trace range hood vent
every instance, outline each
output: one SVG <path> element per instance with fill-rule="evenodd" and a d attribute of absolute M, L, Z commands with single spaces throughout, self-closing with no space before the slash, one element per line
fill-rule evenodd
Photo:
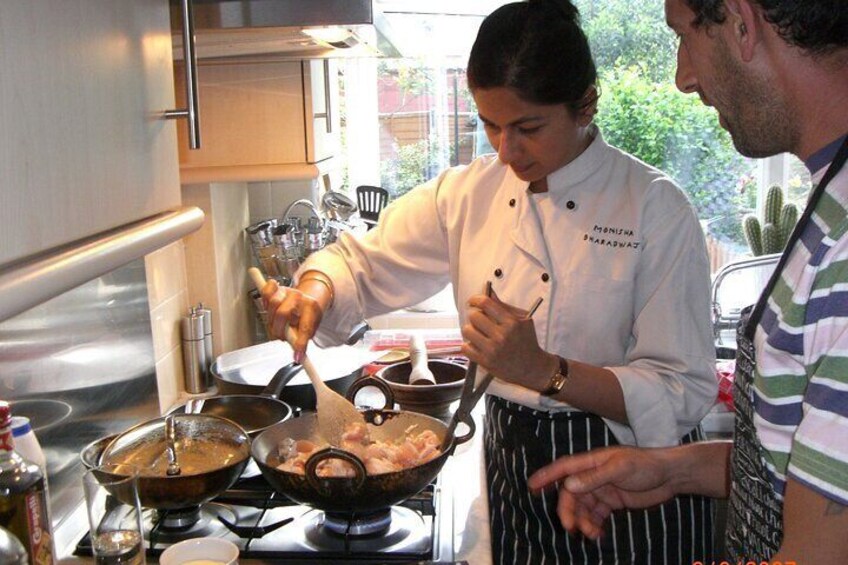
<path fill-rule="evenodd" d="M 215 59 L 239 57 L 271 57 L 275 59 L 300 59 L 342 57 L 401 57 L 391 38 L 391 31 L 385 17 L 375 6 L 375 0 L 194 0 L 195 45 L 198 59 Z M 171 8 L 175 59 L 182 59 L 182 18 L 179 5 L 172 3 Z"/>

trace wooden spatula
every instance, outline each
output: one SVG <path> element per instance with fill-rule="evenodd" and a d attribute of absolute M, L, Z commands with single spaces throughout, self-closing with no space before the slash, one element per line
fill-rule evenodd
<path fill-rule="evenodd" d="M 336 447 L 341 446 L 341 439 L 346 427 L 350 424 L 366 424 L 362 414 L 345 398 L 328 387 L 320 377 L 308 356 L 304 355 L 301 363 L 312 383 L 316 393 L 317 405 L 317 420 L 320 433 L 329 444 Z M 248 271 L 257 289 L 261 291 L 266 282 L 261 272 L 256 267 L 251 267 Z M 286 326 L 286 339 L 290 345 L 294 343 L 295 337 L 291 327 Z"/>

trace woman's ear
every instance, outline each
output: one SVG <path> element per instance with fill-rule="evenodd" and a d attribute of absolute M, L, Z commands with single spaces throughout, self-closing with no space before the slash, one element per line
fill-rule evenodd
<path fill-rule="evenodd" d="M 599 96 L 598 90 L 595 85 L 591 85 L 586 91 L 580 103 L 580 107 L 576 116 L 578 124 L 582 127 L 588 126 L 592 122 L 597 111 L 597 104 Z"/>

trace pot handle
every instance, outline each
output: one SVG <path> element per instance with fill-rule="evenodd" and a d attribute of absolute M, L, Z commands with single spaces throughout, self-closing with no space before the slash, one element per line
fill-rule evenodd
<path fill-rule="evenodd" d="M 323 496 L 328 496 L 332 494 L 331 490 L 326 482 L 316 475 L 317 467 L 320 462 L 329 459 L 341 459 L 353 465 L 356 474 L 353 480 L 352 492 L 356 492 L 360 489 L 364 482 L 366 477 L 366 469 L 361 459 L 350 452 L 335 448 L 329 447 L 312 454 L 307 461 L 305 465 L 305 473 L 307 480 L 311 486 Z"/>
<path fill-rule="evenodd" d="M 300 364 L 292 362 L 278 370 L 260 394 L 262 396 L 278 399 L 284 388 L 303 368 Z"/>
<path fill-rule="evenodd" d="M 455 434 L 448 449 L 451 455 L 458 446 L 468 441 L 473 437 L 476 430 L 476 425 L 471 415 L 466 418 L 458 417 L 458 421 L 465 424 L 469 428 L 468 432 L 460 436 Z"/>
<path fill-rule="evenodd" d="M 395 402 L 393 393 L 390 387 L 383 379 L 370 376 L 363 376 L 352 383 L 348 389 L 345 396 L 355 406 L 354 399 L 357 393 L 363 388 L 371 386 L 378 388 L 384 396 L 385 402 L 381 410 L 388 410 L 393 409 Z"/>

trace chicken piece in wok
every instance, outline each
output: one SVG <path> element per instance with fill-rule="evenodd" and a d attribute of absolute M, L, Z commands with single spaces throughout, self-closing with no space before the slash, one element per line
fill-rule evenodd
<path fill-rule="evenodd" d="M 355 455 L 364 463 L 368 475 L 375 475 L 400 471 L 418 466 L 435 459 L 440 453 L 440 440 L 432 430 L 414 431 L 415 425 L 407 429 L 400 440 L 392 441 L 370 441 L 366 427 L 362 424 L 352 424 L 347 427 L 343 436 L 341 448 Z M 276 468 L 288 473 L 305 474 L 305 466 L 308 459 L 316 452 L 326 447 L 307 440 L 295 440 L 288 438 L 280 444 L 279 457 L 282 463 Z M 320 477 L 354 478 L 356 474 L 354 467 L 348 462 L 338 459 L 327 459 L 318 464 L 316 474 Z"/>

